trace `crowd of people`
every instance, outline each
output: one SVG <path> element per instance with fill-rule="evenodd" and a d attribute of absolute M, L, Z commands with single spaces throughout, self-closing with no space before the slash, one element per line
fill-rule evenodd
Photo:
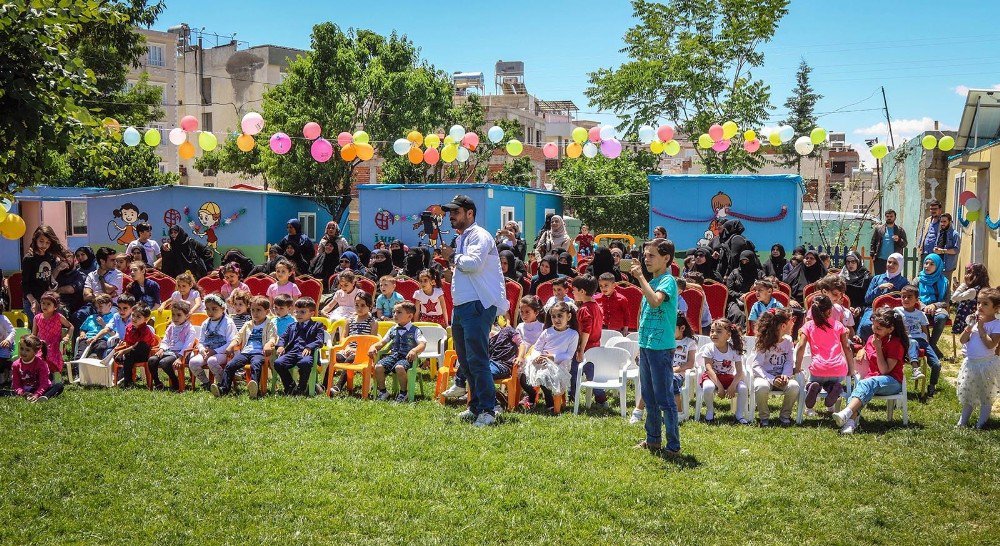
<path fill-rule="evenodd" d="M 960 236 L 948 214 L 933 200 L 914 247 L 921 255 L 919 275 L 905 279 L 902 253 L 911 243 L 890 209 L 872 235 L 870 270 L 859 252 L 849 252 L 839 268 L 827 254 L 797 246 L 790 255 L 781 244 L 773 244 L 763 263 L 741 220 L 726 220 L 717 238 L 686 251 L 682 262 L 674 264 L 675 248 L 663 226 L 655 226 L 652 241 L 630 248 L 620 241 L 598 246 L 586 225 L 572 238 L 561 215 L 549 214 L 531 249 L 513 221 L 492 235 L 476 224 L 476 203 L 461 195 L 444 207 L 458 236 L 450 245 L 408 247 L 401 242 L 350 245 L 331 221 L 317 244 L 304 234 L 297 219 L 288 220 L 286 237 L 272 244 L 260 265 L 237 249 L 226 252 L 216 268 L 214 253 L 174 225 L 161 248 L 147 222 L 136 225 L 137 238 L 121 254 L 110 247 L 67 249 L 50 227 L 42 225 L 32 235 L 22 265 L 22 305 L 32 332 L 18 339 L 18 359 L 11 361 L 15 330 L 5 316 L 0 324 L 0 390 L 41 401 L 59 394 L 63 384 L 50 378 L 84 357 L 118 365 L 122 386 L 130 386 L 133 366 L 146 361 L 156 388 L 178 389 L 184 362 L 204 389 L 221 396 L 236 392 L 245 367 L 249 365 L 248 394 L 258 396 L 262 371 L 269 356 L 287 394 L 305 394 L 314 354 L 324 343 L 324 329 L 313 316 L 345 321 L 347 335 L 376 334 L 378 320 L 396 323 L 369 351 L 375 365 L 377 399 L 407 401 L 406 375 L 428 343 L 415 322 L 430 322 L 450 329 L 459 363 L 458 375 L 443 396 L 470 402 L 462 417 L 482 426 L 493 424 L 500 409 L 493 383 L 519 370 L 520 407 L 527 411 L 542 403 L 551 410 L 575 395 L 577 372 L 593 377 L 586 351 L 599 346 L 605 329 L 637 338 L 641 398 L 629 421 L 645 421 L 647 434 L 641 448 L 679 452 L 677 396 L 692 369 L 705 398 L 708 422 L 715 419 L 715 398 L 732 399 L 735 421 L 749 424 L 752 395 L 762 425 L 770 425 L 769 395 L 784 395 L 778 420 L 785 425 L 803 389 L 807 415 L 817 415 L 817 400 L 845 434 L 856 430 L 862 407 L 874 397 L 904 391 L 904 364 L 913 364 L 912 378 L 926 380 L 928 398 L 937 392 L 943 355 L 938 342 L 949 322 L 966 349 L 957 387 L 965 426 L 978 406 L 978 426 L 984 426 L 999 385 L 1000 293 L 991 286 L 984 264 L 967 264 L 958 287 L 949 286 L 956 267 Z M 701 292 L 713 282 L 726 286 L 728 296 L 721 315 L 713 316 L 705 297 L 701 309 L 689 314 L 684 291 Z M 310 275 L 324 284 L 321 301 L 301 295 L 295 276 Z M 244 280 L 261 272 L 275 279 L 264 294 L 252 295 Z M 169 312 L 169 325 L 159 338 L 148 324 L 154 310 Z M 212 275 L 225 280 L 218 292 L 200 294 L 197 280 Z M 395 291 L 399 278 L 414 279 L 421 287 L 408 300 Z M 150 275 L 155 270 L 174 279 L 177 289 L 167 296 Z M 319 390 L 336 393 L 354 390 L 345 374 Z M 620 287 L 627 283 L 643 293 L 639 310 L 622 295 Z M 507 301 L 505 282 L 521 286 L 520 301 Z M 352 346 L 336 354 L 336 361 L 351 362 L 359 355 Z M 401 387 L 394 399 L 385 386 L 394 373 Z M 195 313 L 208 315 L 197 333 L 190 320 Z M 875 306 L 877 298 L 896 295 L 895 306 Z M 507 323 L 509 305 L 517 305 L 517 324 Z M 629 331 L 629 314 L 639 314 L 638 332 Z M 925 379 L 917 363 L 924 356 L 930 371 Z M 362 289 L 361 278 L 376 286 L 373 294 Z M 597 404 L 607 404 L 606 392 L 596 391 Z M 839 399 L 847 401 L 845 410 L 835 411 Z"/>

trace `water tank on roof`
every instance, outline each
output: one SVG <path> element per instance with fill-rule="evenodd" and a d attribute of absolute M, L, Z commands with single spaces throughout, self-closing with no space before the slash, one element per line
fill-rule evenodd
<path fill-rule="evenodd" d="M 453 83 L 456 89 L 483 88 L 485 84 L 484 80 L 484 76 L 482 72 L 457 72 L 452 75 Z"/>
<path fill-rule="evenodd" d="M 524 75 L 524 61 L 498 61 L 495 66 L 495 71 L 497 76 L 505 75 L 509 76 Z"/>

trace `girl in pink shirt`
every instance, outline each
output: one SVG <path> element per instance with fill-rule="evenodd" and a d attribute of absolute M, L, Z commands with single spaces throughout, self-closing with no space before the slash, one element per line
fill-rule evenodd
<path fill-rule="evenodd" d="M 301 294 L 300 290 L 294 282 L 293 266 L 286 258 L 280 258 L 275 265 L 274 276 L 277 281 L 268 287 L 266 294 L 273 304 L 275 297 L 280 294 L 286 294 L 292 297 L 293 301 L 299 298 Z"/>
<path fill-rule="evenodd" d="M 30 333 L 19 340 L 19 358 L 12 364 L 12 388 L 17 396 L 22 396 L 32 402 L 45 401 L 60 394 L 63 389 L 62 383 L 52 384 L 50 377 L 49 365 L 46 360 L 46 348 L 42 340 Z"/>
<path fill-rule="evenodd" d="M 807 343 L 811 353 L 811 362 L 808 369 L 809 378 L 806 387 L 806 396 L 805 403 L 807 416 L 815 416 L 814 406 L 818 397 L 822 390 L 826 391 L 826 404 L 828 411 L 832 411 L 844 389 L 842 383 L 847 377 L 855 374 L 855 360 L 848 341 L 848 330 L 840 321 L 832 320 L 833 302 L 827 295 L 818 295 L 813 300 L 810 310 L 810 318 L 801 329 L 796 354 L 795 374 L 801 370 Z"/>
<path fill-rule="evenodd" d="M 64 365 L 62 350 L 62 341 L 68 345 L 72 343 L 74 327 L 58 310 L 60 303 L 59 295 L 52 291 L 47 291 L 39 299 L 41 310 L 34 318 L 32 325 L 32 332 L 48 346 L 47 355 L 47 361 L 52 373 L 61 373 Z M 62 333 L 64 327 L 68 332 L 64 338 Z"/>
<path fill-rule="evenodd" d="M 225 265 L 222 270 L 222 275 L 225 282 L 220 288 L 220 292 L 224 300 L 228 301 L 233 291 L 238 290 L 243 290 L 247 292 L 251 292 L 250 287 L 241 281 L 241 272 L 239 264 L 232 262 Z"/>

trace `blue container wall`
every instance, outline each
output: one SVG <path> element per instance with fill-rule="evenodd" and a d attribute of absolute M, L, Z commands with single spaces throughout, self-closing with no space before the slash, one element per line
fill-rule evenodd
<path fill-rule="evenodd" d="M 513 207 L 514 220 L 524 225 L 526 211 L 525 204 L 525 193 L 507 190 L 500 188 L 492 188 L 492 198 L 488 199 L 486 207 L 480 206 L 478 223 L 493 235 L 502 226 L 502 207 Z M 489 189 L 486 194 L 489 195 Z"/>
<path fill-rule="evenodd" d="M 267 199 L 265 220 L 267 224 L 264 228 L 265 240 L 259 244 L 278 243 L 287 233 L 286 225 L 289 219 L 298 218 L 299 213 L 314 213 L 316 217 L 316 240 L 322 237 L 326 225 L 332 217 L 326 209 L 306 197 L 286 195 L 270 195 Z"/>
<path fill-rule="evenodd" d="M 650 177 L 650 236 L 652 226 L 662 225 L 667 228 L 669 237 L 679 250 L 687 250 L 706 239 L 706 232 L 716 228 L 727 219 L 740 219 L 746 229 L 744 235 L 754 242 L 759 252 L 766 252 L 772 244 L 779 243 L 790 249 L 798 243 L 802 228 L 801 212 L 802 186 L 801 177 L 789 175 L 664 175 Z M 718 205 L 728 205 L 730 212 L 758 218 L 754 219 L 739 218 L 716 209 Z"/>
<path fill-rule="evenodd" d="M 22 256 L 21 243 L 23 238 L 26 250 L 30 243 L 31 233 L 26 233 L 22 239 L 12 240 L 0 236 L 0 269 L 6 277 L 13 272 L 21 269 L 21 260 Z M 9 213 L 14 214 L 22 214 L 16 201 L 9 209 Z M 17 302 L 13 305 L 17 306 Z"/>
<path fill-rule="evenodd" d="M 439 188 L 359 188 L 359 242 L 371 248 L 379 240 L 388 241 L 398 239 L 407 245 L 414 246 L 420 243 L 419 234 L 422 230 L 422 224 L 414 228 L 416 221 L 404 219 L 396 220 L 390 216 L 410 216 L 419 214 L 430 206 L 449 202 L 459 192 L 453 187 L 443 186 Z M 479 210 L 487 209 L 487 190 L 483 188 L 469 187 L 461 192 L 474 200 Z M 446 216 L 441 218 L 441 229 L 444 242 L 450 242 L 454 235 L 451 231 L 450 223 Z M 380 210 L 390 213 L 380 215 Z"/>

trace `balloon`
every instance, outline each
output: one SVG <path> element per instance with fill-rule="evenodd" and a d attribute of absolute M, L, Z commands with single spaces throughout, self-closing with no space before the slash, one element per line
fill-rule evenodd
<path fill-rule="evenodd" d="M 879 160 L 883 158 L 887 155 L 888 151 L 888 147 L 883 143 L 876 143 L 870 150 L 870 151 L 874 158 Z"/>
<path fill-rule="evenodd" d="M 810 137 L 805 136 L 801 136 L 794 142 L 794 148 L 799 155 L 807 155 L 814 150 L 814 146 L 812 142 Z"/>
<path fill-rule="evenodd" d="M 183 129 L 179 128 L 174 128 L 169 131 L 168 135 L 168 139 L 174 146 L 179 146 L 186 141 L 186 134 Z"/>
<path fill-rule="evenodd" d="M 372 145 L 366 142 L 361 143 L 355 143 L 354 145 L 357 150 L 357 157 L 363 161 L 371 160 L 374 156 L 375 151 Z"/>
<path fill-rule="evenodd" d="M 621 143 L 617 139 L 611 138 L 613 139 L 602 141 L 600 148 L 601 153 L 606 157 L 613 159 L 620 156 L 622 149 Z"/>
<path fill-rule="evenodd" d="M 422 144 L 424 140 L 424 137 L 419 131 L 413 130 L 406 135 L 406 140 L 418 146 Z M 428 139 L 430 136 L 428 134 Z"/>
<path fill-rule="evenodd" d="M 818 145 L 822 143 L 826 140 L 827 134 L 826 130 L 820 127 L 816 127 L 811 131 L 810 136 L 810 142 L 815 145 Z"/>
<path fill-rule="evenodd" d="M 4 212 L 9 212 L 11 207 L 13 203 L 11 199 L 6 198 L 2 198 L 4 199 L 0 199 L 0 208 Z"/>
<path fill-rule="evenodd" d="M 203 151 L 209 152 L 213 150 L 217 147 L 218 141 L 217 137 L 213 133 L 204 131 L 199 134 L 198 140 L 199 146 Z"/>
<path fill-rule="evenodd" d="M 317 138 L 312 144 L 310 150 L 311 155 L 314 160 L 321 163 L 324 163 L 328 161 L 332 158 L 334 153 L 333 146 L 329 141 L 323 138 Z"/>
<path fill-rule="evenodd" d="M 455 142 L 461 142 L 466 133 L 465 128 L 460 125 L 453 125 L 449 130 L 449 136 L 451 136 Z"/>
<path fill-rule="evenodd" d="M 440 154 L 436 148 L 432 147 L 427 149 L 423 154 L 423 158 L 425 162 L 429 165 L 433 165 L 437 164 L 440 158 Z"/>
<path fill-rule="evenodd" d="M 587 139 L 587 130 L 582 127 L 575 127 L 571 134 L 572 138 L 575 143 L 580 144 L 584 143 Z"/>
<path fill-rule="evenodd" d="M 304 137 L 309 140 L 315 140 L 320 137 L 321 133 L 321 128 L 319 124 L 315 122 L 309 122 L 304 125 L 302 132 Z"/>
<path fill-rule="evenodd" d="M 955 145 L 955 139 L 951 136 L 945 136 L 939 140 L 938 144 L 938 148 L 942 151 L 949 151 L 953 149 Z"/>
<path fill-rule="evenodd" d="M 553 159 L 557 157 L 558 153 L 558 146 L 554 143 L 549 142 L 545 144 L 542 149 L 544 157 L 549 159 Z"/>
<path fill-rule="evenodd" d="M 707 133 L 711 139 L 715 142 L 721 141 L 723 139 L 724 131 L 723 127 L 718 124 L 713 124 L 709 129 Z"/>
<path fill-rule="evenodd" d="M 677 141 L 672 139 L 664 145 L 664 151 L 667 155 L 672 157 L 677 155 L 680 150 L 680 145 Z"/>
<path fill-rule="evenodd" d="M 967 211 L 979 211 L 982 205 L 981 201 L 976 197 L 974 197 L 967 200 L 963 206 L 965 207 Z"/>
<path fill-rule="evenodd" d="M 468 161 L 471 155 L 471 153 L 467 148 L 463 147 L 459 147 L 457 151 L 457 160 L 461 163 Z"/>
<path fill-rule="evenodd" d="M 126 128 L 123 134 L 123 141 L 127 146 L 132 147 L 138 145 L 141 139 L 141 136 L 137 129 L 131 126 Z"/>
<path fill-rule="evenodd" d="M 590 128 L 588 132 L 588 140 L 593 143 L 600 142 L 601 138 L 600 134 L 601 128 L 600 126 L 595 126 Z"/>
<path fill-rule="evenodd" d="M 723 133 L 723 138 L 728 140 L 735 136 L 738 132 L 739 128 L 735 121 L 730 120 L 726 122 L 722 125 Z"/>
<path fill-rule="evenodd" d="M 346 162 L 350 162 L 357 158 L 357 149 L 353 143 L 349 143 L 342 147 L 340 151 L 340 155 L 342 159 Z"/>
<path fill-rule="evenodd" d="M 579 158 L 583 151 L 583 148 L 580 143 L 572 142 L 566 148 L 566 155 L 570 158 Z"/>
<path fill-rule="evenodd" d="M 523 145 L 520 141 L 516 139 L 511 139 L 506 145 L 506 151 L 512 156 L 518 156 L 522 153 L 523 149 Z"/>
<path fill-rule="evenodd" d="M 240 150 L 244 152 L 250 152 L 255 148 L 256 144 L 254 137 L 248 134 L 241 134 L 237 139 L 237 145 Z"/>
<path fill-rule="evenodd" d="M 642 144 L 647 145 L 651 144 L 655 136 L 655 131 L 652 126 L 644 125 L 639 128 L 638 132 L 638 136 L 639 140 Z"/>
<path fill-rule="evenodd" d="M 706 134 L 701 134 L 698 139 L 698 146 L 703 149 L 707 149 L 711 148 L 714 143 L 714 141 L 710 135 Z"/>
<path fill-rule="evenodd" d="M 452 136 L 448 135 L 446 135 L 443 140 L 443 142 L 446 147 L 454 145 L 457 146 L 459 142 L 455 140 Z"/>
<path fill-rule="evenodd" d="M 970 222 L 978 220 L 980 217 L 980 212 L 978 211 L 969 211 L 966 215 L 966 220 Z"/>
<path fill-rule="evenodd" d="M 16 214 L 8 214 L 0 224 L 0 232 L 6 239 L 15 240 L 20 238 L 25 234 L 26 226 L 23 218 Z"/>
<path fill-rule="evenodd" d="M 933 135 L 926 135 L 922 138 L 921 143 L 924 149 L 928 150 L 932 150 L 938 146 L 937 138 Z"/>
<path fill-rule="evenodd" d="M 161 136 L 159 130 L 151 128 L 146 131 L 143 136 L 143 139 L 146 144 L 151 147 L 155 147 L 159 145 L 161 141 Z"/>
<path fill-rule="evenodd" d="M 754 153 L 759 149 L 761 145 L 761 141 L 757 139 L 744 141 L 743 146 L 744 150 L 749 153 Z"/>
<path fill-rule="evenodd" d="M 664 149 L 664 143 L 659 140 L 655 140 L 650 143 L 650 151 L 655 154 L 659 154 L 663 153 Z"/>
<path fill-rule="evenodd" d="M 467 132 L 461 141 L 462 146 L 471 150 L 475 150 L 479 144 L 479 138 L 477 133 L 473 132 Z"/>
<path fill-rule="evenodd" d="M 194 145 L 190 142 L 183 142 L 178 148 L 178 154 L 181 160 L 187 160 L 193 158 L 195 154 L 195 150 Z"/>
<path fill-rule="evenodd" d="M 357 144 L 357 143 L 361 143 L 365 144 L 369 143 L 370 139 L 369 134 L 363 130 L 359 130 L 353 134 L 353 142 Z"/>
<path fill-rule="evenodd" d="M 249 112 L 241 119 L 241 126 L 243 133 L 252 136 L 261 132 L 265 124 L 264 120 L 260 114 L 255 112 Z"/>
<path fill-rule="evenodd" d="M 413 146 L 407 153 L 408 160 L 415 165 L 420 163 L 423 161 L 424 155 L 423 151 L 418 146 Z"/>
<path fill-rule="evenodd" d="M 290 137 L 286 134 L 282 132 L 278 132 L 271 136 L 269 142 L 270 149 L 275 153 L 279 155 L 285 155 L 291 148 L 292 142 Z"/>
<path fill-rule="evenodd" d="M 499 143 L 503 139 L 504 135 L 504 131 L 501 127 L 497 126 L 492 126 L 488 131 L 487 135 L 489 140 L 494 143 Z"/>
<path fill-rule="evenodd" d="M 714 143 L 713 142 L 712 149 L 717 152 L 720 153 L 727 151 L 731 145 L 731 141 L 724 139 Z"/>
<path fill-rule="evenodd" d="M 440 137 L 436 134 L 431 133 L 427 135 L 424 139 L 425 146 L 429 149 L 435 149 L 439 147 L 441 142 Z M 426 158 L 426 151 L 425 156 Z"/>
<path fill-rule="evenodd" d="M 790 141 L 794 136 L 794 129 L 790 126 L 787 125 L 779 127 L 778 132 L 779 137 L 781 143 L 785 143 Z"/>
<path fill-rule="evenodd" d="M 672 127 L 668 125 L 661 125 L 657 130 L 657 136 L 661 142 L 667 143 L 672 140 L 674 135 L 674 131 Z"/>
<path fill-rule="evenodd" d="M 616 138 L 616 131 L 614 127 L 610 125 L 605 125 L 600 128 L 599 133 L 600 140 L 610 140 Z"/>
<path fill-rule="evenodd" d="M 755 131 L 753 130 L 748 130 L 743 133 L 743 137 L 745 141 L 752 141 L 757 140 L 757 135 Z"/>
<path fill-rule="evenodd" d="M 105 117 L 102 123 L 109 133 L 114 134 L 120 133 L 121 129 L 120 123 L 116 119 L 109 117 Z"/>
<path fill-rule="evenodd" d="M 598 148 L 593 142 L 589 142 L 584 145 L 582 152 L 584 156 L 588 158 L 594 158 L 598 153 Z"/>
<path fill-rule="evenodd" d="M 187 115 L 182 118 L 180 124 L 182 129 L 186 132 L 195 132 L 198 128 L 198 119 L 191 115 Z"/>
<path fill-rule="evenodd" d="M 441 159 L 447 163 L 451 163 L 457 159 L 457 151 L 458 149 L 456 145 L 452 144 L 444 147 L 441 153 Z"/>
<path fill-rule="evenodd" d="M 339 146 L 344 147 L 353 142 L 353 137 L 350 133 L 346 132 L 339 133 L 337 138 L 337 142 Z"/>
<path fill-rule="evenodd" d="M 778 132 L 771 132 L 768 137 L 769 143 L 774 146 L 779 146 L 782 144 L 780 136 Z"/>
<path fill-rule="evenodd" d="M 975 193 L 969 190 L 965 190 L 960 194 L 959 199 L 959 204 L 963 207 L 968 200 L 976 197 Z"/>
<path fill-rule="evenodd" d="M 407 154 L 413 145 L 412 141 L 405 138 L 398 138 L 393 144 L 393 149 L 396 154 L 401 156 Z"/>

